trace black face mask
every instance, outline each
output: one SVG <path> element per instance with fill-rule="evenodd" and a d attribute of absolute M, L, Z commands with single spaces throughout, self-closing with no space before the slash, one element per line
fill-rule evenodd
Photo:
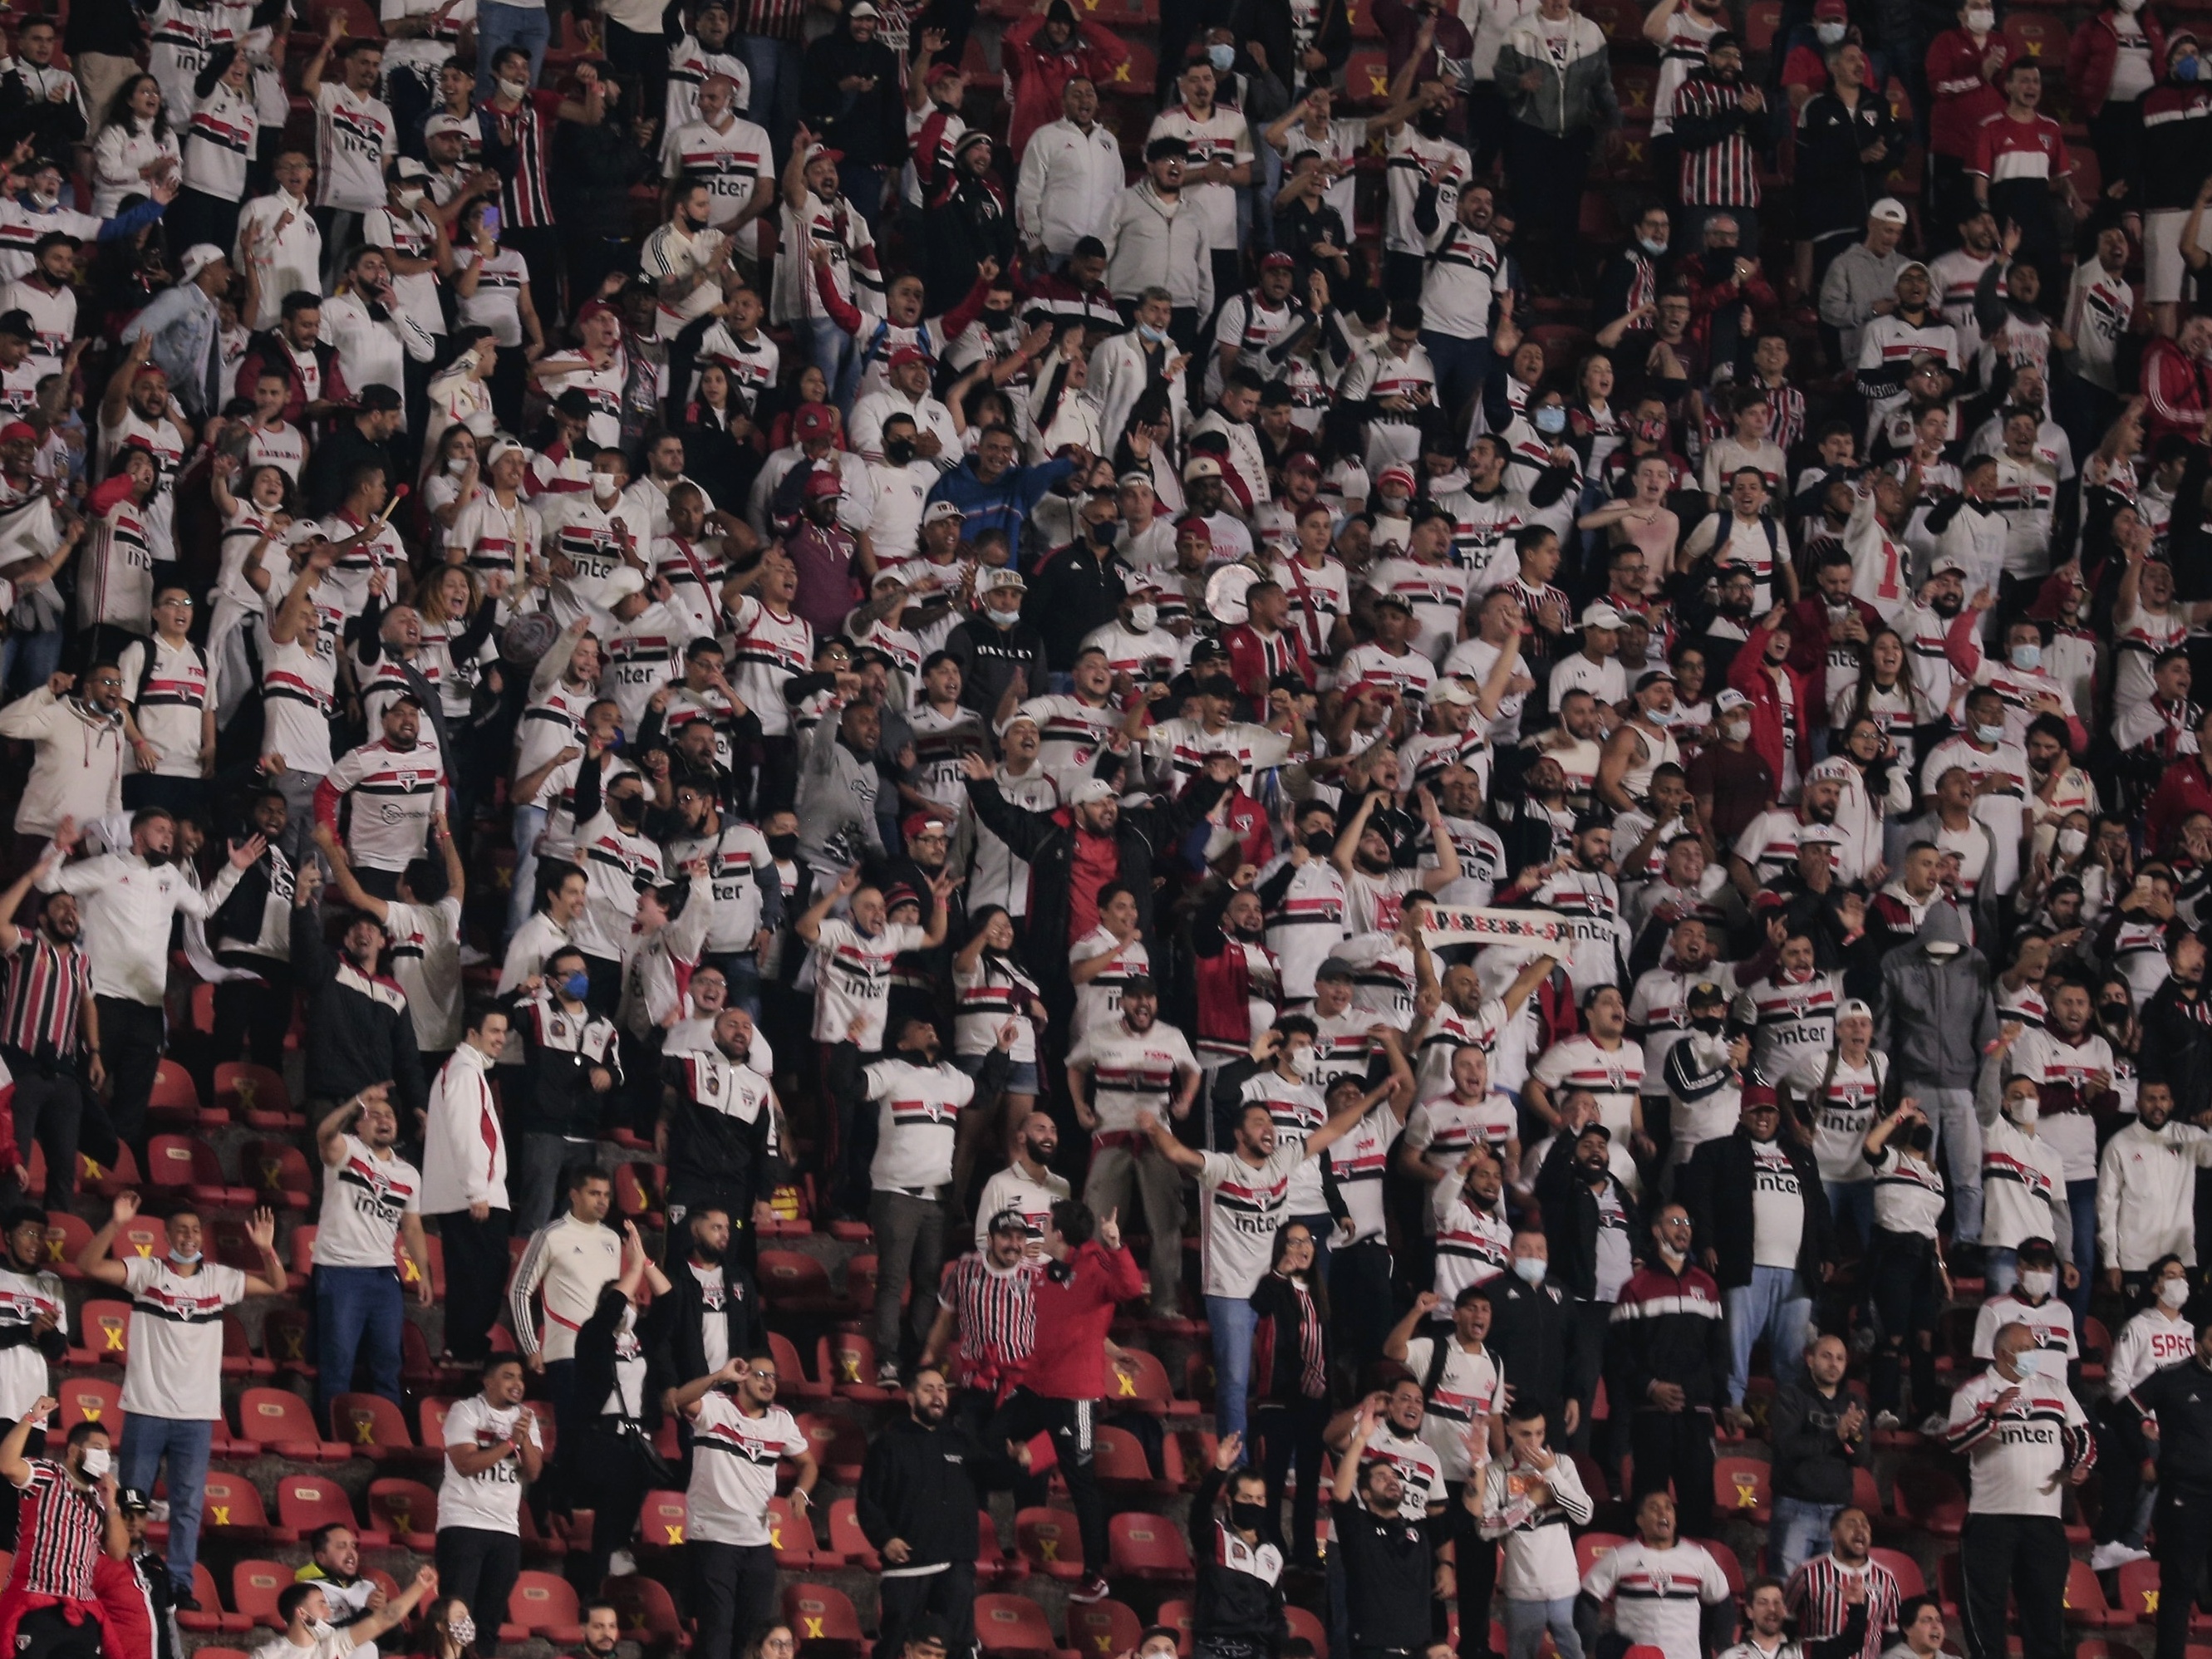
<path fill-rule="evenodd" d="M 1934 1133 L 1931 1127 L 1923 1124 L 1914 1126 L 1909 1133 L 1907 1139 L 1908 1144 L 1914 1152 L 1923 1154 L 1931 1151 L 1935 1143 Z"/>
<path fill-rule="evenodd" d="M 710 222 L 708 218 L 693 216 L 687 214 L 684 216 L 686 227 L 694 234 L 705 231 L 709 227 Z"/>
<path fill-rule="evenodd" d="M 917 448 L 915 441 L 910 439 L 886 440 L 884 447 L 886 461 L 892 465 L 905 466 L 915 458 Z"/>
<path fill-rule="evenodd" d="M 995 332 L 1006 331 L 1013 325 L 1013 313 L 1011 309 L 998 310 L 986 309 L 981 314 L 981 319 L 988 331 Z"/>
<path fill-rule="evenodd" d="M 1336 839 L 1333 832 L 1323 830 L 1309 835 L 1304 843 L 1310 854 L 1316 858 L 1327 859 L 1333 852 Z"/>
<path fill-rule="evenodd" d="M 712 1245 L 702 1241 L 695 1242 L 693 1255 L 701 1263 L 709 1266 L 720 1265 L 725 1258 L 726 1252 L 722 1248 Z"/>
<path fill-rule="evenodd" d="M 607 810 L 618 823 L 626 827 L 634 826 L 642 817 L 642 799 L 637 797 L 608 797 L 606 802 Z"/>
<path fill-rule="evenodd" d="M 1114 520 L 1102 522 L 1091 522 L 1088 526 L 1091 537 L 1095 543 L 1103 546 L 1111 546 L 1115 540 L 1119 523 Z"/>
<path fill-rule="evenodd" d="M 937 1058 L 933 1053 L 925 1048 L 902 1048 L 896 1051 L 898 1057 L 911 1066 L 926 1070 L 934 1067 L 937 1063 Z"/>
<path fill-rule="evenodd" d="M 1725 1028 L 1725 1017 L 1694 1017 L 1690 1022 L 1692 1028 L 1698 1032 L 1709 1036 L 1719 1036 Z"/>
<path fill-rule="evenodd" d="M 1442 112 L 1431 110 L 1424 112 L 1416 118 L 1415 124 L 1418 131 L 1425 137 L 1438 138 L 1444 135 L 1446 129 L 1446 115 Z"/>
<path fill-rule="evenodd" d="M 2100 1009 L 2100 1017 L 2103 1023 L 2111 1026 L 2124 1026 L 2129 1016 L 2130 1007 L 2125 1003 L 2106 1004 Z"/>
<path fill-rule="evenodd" d="M 1241 1530 L 1257 1531 L 1264 1528 L 1268 1517 L 1268 1510 L 1266 1504 L 1237 1500 L 1230 1504 L 1230 1519 L 1232 1526 Z"/>
<path fill-rule="evenodd" d="M 772 856 L 781 860 L 787 860 L 794 857 L 798 850 L 799 838 L 795 833 L 770 836 L 765 838 Z"/>

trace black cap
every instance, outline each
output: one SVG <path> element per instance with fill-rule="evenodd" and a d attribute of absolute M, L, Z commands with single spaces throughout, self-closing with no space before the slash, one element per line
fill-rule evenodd
<path fill-rule="evenodd" d="M 1155 981 L 1149 975 L 1140 974 L 1131 976 L 1124 981 L 1121 990 L 1121 999 L 1126 1001 L 1129 997 L 1140 995 L 1150 996 L 1157 994 Z"/>
<path fill-rule="evenodd" d="M 1600 1120 L 1593 1120 L 1577 1133 L 1576 1139 L 1579 1139 L 1593 1135 L 1602 1137 L 1609 1143 L 1612 1131 Z"/>
<path fill-rule="evenodd" d="M 118 1508 L 125 1513 L 149 1513 L 151 1505 L 148 1495 L 139 1488 L 128 1486 L 118 1489 L 116 1500 Z"/>
<path fill-rule="evenodd" d="M 1021 1212 L 1010 1207 L 1000 1211 L 990 1218 L 987 1231 L 993 1235 L 1006 1233 L 1027 1235 L 1030 1230 L 1028 1223 Z"/>

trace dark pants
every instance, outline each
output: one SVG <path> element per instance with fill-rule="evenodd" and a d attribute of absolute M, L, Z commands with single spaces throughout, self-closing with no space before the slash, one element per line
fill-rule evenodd
<path fill-rule="evenodd" d="M 1968 1659 L 2005 1659 L 2008 1596 L 2015 1607 L 2027 1659 L 2060 1659 L 2064 1649 L 2062 1619 L 2069 1558 L 2063 1522 L 2054 1516 L 1977 1514 L 1967 1517 L 1960 1536 L 1961 1620 Z M 2175 1613 L 2170 1659 L 2182 1659 L 2189 1611 L 2193 1604 L 2197 1573 L 2189 1573 L 2188 1595 L 2176 1593 L 2162 1566 L 2159 1650 L 2162 1659 L 2167 1650 L 2167 1610 Z M 2197 1533 L 2197 1559 L 2201 1566 L 2207 1539 Z M 2160 1531 L 2163 1546 L 2166 1529 L 2161 1515 Z"/>
<path fill-rule="evenodd" d="M 1672 1479 L 1682 1535 L 1709 1537 L 1712 1517 L 1713 1418 L 1711 1408 L 1688 1408 L 1674 1413 L 1647 1407 L 1636 1410 L 1631 1424 L 1631 1452 L 1634 1461 L 1632 1507 L 1653 1491 L 1664 1491 Z"/>
<path fill-rule="evenodd" d="M 2148 1515 L 2137 1515 L 2146 1505 L 2142 1466 L 2148 1449 L 2135 1413 L 2124 1405 L 2107 1401 L 2099 1431 L 2098 1473 L 2101 1500 L 2092 1537 L 2097 1544 L 2124 1540 L 2139 1548 Z"/>
<path fill-rule="evenodd" d="M 21 1504 L 0 1504 L 0 1550 L 14 1553 L 18 1540 Z M 33 1428 L 27 1434 L 24 1451 L 26 1458 L 38 1458 L 46 1455 L 46 1437 L 44 1429 Z M 14 1422 L 0 1425 L 0 1437 L 14 1428 Z"/>
<path fill-rule="evenodd" d="M 1318 1510 L 1323 1429 L 1329 1415 L 1328 1401 L 1301 1398 L 1289 1402 L 1264 1402 L 1257 1407 L 1251 1420 L 1259 1462 L 1265 1476 L 1269 1520 L 1287 1561 L 1302 1565 L 1311 1563 L 1316 1557 L 1316 1526 Z M 1283 1493 L 1294 1460 L 1298 1480 L 1287 1541 L 1280 1531 Z"/>
<path fill-rule="evenodd" d="M 88 1611 L 93 1604 L 86 1603 L 87 1615 L 80 1623 L 70 1624 L 60 1606 L 46 1605 L 24 1613 L 15 1627 L 14 1653 L 17 1659 L 94 1659 L 103 1651 L 102 1627 Z"/>
<path fill-rule="evenodd" d="M 492 1632 L 507 1618 L 508 1600 L 520 1573 L 520 1535 L 463 1527 L 444 1527 L 436 1533 L 435 1559 L 441 1595 L 461 1599 L 482 1629 Z"/>
<path fill-rule="evenodd" d="M 951 1659 L 962 1659 L 974 1649 L 973 1606 L 975 1593 L 973 1562 L 952 1562 L 942 1571 L 911 1577 L 882 1577 L 879 1580 L 879 1635 L 874 1649 L 874 1659 L 898 1659 L 903 1650 L 904 1632 L 916 1618 L 927 1613 L 942 1620 L 953 1636 L 946 1650 Z"/>
<path fill-rule="evenodd" d="M 1379 1359 L 1393 1322 L 1390 1289 L 1391 1255 L 1384 1241 L 1376 1237 L 1332 1251 L 1331 1304 L 1336 1356 L 1360 1370 Z"/>
<path fill-rule="evenodd" d="M 1869 1255 L 1868 1274 L 1878 1328 L 1878 1344 L 1872 1365 L 1871 1404 L 1875 1413 L 1900 1411 L 1899 1382 L 1904 1365 L 1911 1365 L 1911 1409 L 1922 1418 L 1937 1407 L 1933 1335 L 1942 1310 L 1941 1289 L 1934 1262 L 1935 1241 L 1916 1234 L 1899 1234 L 1876 1228 Z"/>
<path fill-rule="evenodd" d="M 206 241 L 228 251 L 234 247 L 241 203 L 190 188 L 181 188 L 164 215 L 166 234 L 186 238 L 175 246 L 185 247 Z"/>
<path fill-rule="evenodd" d="M 289 964 L 263 957 L 224 963 L 228 966 L 248 966 L 262 976 L 260 981 L 234 980 L 218 982 L 213 991 L 214 1024 L 212 1043 L 216 1063 L 237 1061 L 242 1048 L 252 1063 L 281 1072 L 283 1062 L 283 1044 L 293 1008 L 293 978 Z"/>
<path fill-rule="evenodd" d="M 635 1452 L 623 1437 L 596 1421 L 573 1437 L 558 1430 L 564 1468 L 561 1486 L 564 1500 L 572 1509 L 592 1510 L 593 1522 L 588 1549 L 570 1548 L 564 1563 L 569 1581 L 583 1596 L 597 1596 L 613 1552 L 629 1547 L 648 1485 Z M 572 1394 L 574 1361 L 549 1363 L 549 1379 L 556 1367 L 569 1372 Z M 773 1551 L 764 1547 L 761 1550 L 773 1572 Z"/>
<path fill-rule="evenodd" d="M 143 1155 L 147 1106 L 155 1084 L 167 1029 L 163 1008 L 101 994 L 96 999 L 102 1049 L 111 1087 L 106 1113 L 116 1138 Z"/>
<path fill-rule="evenodd" d="M 390 1267 L 319 1267 L 314 1272 L 318 1359 L 318 1415 L 326 1415 L 331 1399 L 352 1389 L 357 1359 L 367 1358 L 371 1390 L 404 1408 L 400 1386 L 402 1328 L 404 1319 L 398 1275 Z"/>
<path fill-rule="evenodd" d="M 2161 1483 L 2154 1518 L 2160 1586 L 2156 1625 L 2156 1659 L 2182 1659 L 2187 1644 L 2189 1620 L 2204 1585 L 2208 1553 L 2212 1553 L 2212 1492 L 2182 1486 L 2168 1480 Z M 2065 1568 L 2062 1559 L 2054 1571 L 2063 1577 Z M 2056 1534 L 2059 1522 L 2046 1522 Z M 2028 1616 L 2023 1597 L 2022 1618 Z"/>
<path fill-rule="evenodd" d="M 447 1287 L 445 1317 L 447 1348 L 457 1363 L 479 1365 L 489 1354 L 490 1334 L 501 1308 L 504 1284 L 511 1265 L 508 1244 L 514 1217 L 507 1209 L 494 1209 L 480 1222 L 463 1210 L 438 1217 Z"/>
<path fill-rule="evenodd" d="M 1006 1401 L 984 1437 L 986 1445 L 1021 1444 L 1042 1432 L 1049 1434 L 1078 1518 L 1087 1573 L 1103 1577 L 1108 1550 L 1105 1509 L 1094 1468 L 1096 1401 L 1049 1399 L 1018 1387 Z"/>
<path fill-rule="evenodd" d="M 16 1049 L 5 1050 L 5 1060 L 15 1080 L 12 1103 L 19 1158 L 27 1165 L 33 1146 L 44 1146 L 46 1161 L 46 1193 L 40 1197 L 49 1208 L 67 1208 L 79 1174 L 79 1130 L 85 1099 L 79 1079 L 70 1072 L 43 1069 Z"/>
<path fill-rule="evenodd" d="M 121 781 L 121 800 L 125 809 L 134 813 L 149 807 L 161 807 L 177 817 L 201 817 L 206 814 L 209 787 L 204 779 L 137 772 L 126 774 Z"/>
<path fill-rule="evenodd" d="M 1464 338 L 1424 328 L 1419 337 L 1437 374 L 1439 405 L 1452 416 L 1455 427 L 1464 427 L 1474 399 L 1480 395 L 1492 362 L 1492 348 L 1488 337 Z"/>
<path fill-rule="evenodd" d="M 1525 123 L 1516 122 L 1512 129 L 1507 175 L 1513 187 L 1520 250 L 1526 259 L 1528 233 L 1534 228 L 1546 233 L 1551 264 L 1545 274 L 1555 285 L 1568 285 L 1578 281 L 1579 229 L 1582 199 L 1590 165 L 1592 136 L 1587 130 L 1557 137 Z"/>
<path fill-rule="evenodd" d="M 1499 1545 L 1480 1536 L 1477 1517 L 1468 1510 L 1463 1500 L 1464 1483 L 1448 1483 L 1448 1516 L 1455 1549 L 1455 1573 L 1459 1631 L 1457 1651 L 1462 1659 L 1482 1659 L 1490 1653 L 1491 1607 L 1498 1570 Z"/>
<path fill-rule="evenodd" d="M 1573 1325 L 1569 1352 L 1567 1383 L 1568 1395 L 1578 1403 L 1578 1423 L 1572 1446 L 1579 1451 L 1589 1448 L 1594 1428 L 1593 1409 L 1596 1388 L 1601 1373 L 1607 1334 L 1610 1324 L 1612 1304 L 1594 1300 L 1569 1302 Z M 1621 1404 L 1615 1402 L 1613 1423 L 1617 1428 Z"/>
<path fill-rule="evenodd" d="M 501 241 L 523 254 L 531 273 L 532 300 L 542 323 L 550 331 L 556 318 L 562 317 L 562 276 L 565 266 L 563 234 L 553 227 L 518 228 L 509 225 L 502 230 Z M 579 307 L 592 296 L 579 296 Z"/>
<path fill-rule="evenodd" d="M 740 1639 L 775 1615 L 777 1569 L 774 1547 L 765 1545 L 747 1547 L 692 1540 L 684 1545 L 690 1580 L 690 1612 L 697 1622 L 697 1639 L 691 1651 L 701 1659 L 733 1659 Z"/>

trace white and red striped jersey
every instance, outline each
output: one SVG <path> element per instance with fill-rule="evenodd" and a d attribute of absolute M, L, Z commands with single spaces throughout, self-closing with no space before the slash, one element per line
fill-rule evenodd
<path fill-rule="evenodd" d="M 847 919 L 831 917 L 822 923 L 815 946 L 816 1005 L 812 1034 L 817 1042 L 853 1042 L 865 1054 L 882 1048 L 892 965 L 902 952 L 921 948 L 925 930 L 911 924 L 887 923 L 871 935 Z M 862 1023 L 857 1035 L 851 1030 L 856 1019 Z"/>
<path fill-rule="evenodd" d="M 1696 1541 L 1680 1540 L 1669 1548 L 1659 1551 L 1633 1539 L 1600 1556 L 1583 1578 L 1582 1591 L 1598 1601 L 1613 1601 L 1615 1629 L 1631 1643 L 1658 1646 L 1668 1659 L 1699 1659 L 1704 1651 L 1700 1629 L 1703 1606 L 1723 1601 L 1731 1595 L 1726 1577 L 1708 1551 Z"/>
<path fill-rule="evenodd" d="M 1134 1136 L 1138 1113 L 1144 1109 L 1165 1118 L 1178 1072 L 1197 1072 L 1198 1064 L 1182 1031 L 1156 1022 L 1142 1033 L 1133 1031 L 1121 1018 L 1084 1033 L 1071 1049 L 1066 1060 L 1070 1069 L 1088 1066 L 1091 1072 L 1092 1103 L 1100 1136 Z"/>
<path fill-rule="evenodd" d="M 391 1268 L 402 1216 L 420 1212 L 421 1180 L 419 1170 L 394 1153 L 381 1158 L 354 1134 L 342 1136 L 343 1162 L 324 1164 L 321 1218 L 313 1248 L 313 1259 L 318 1267 Z"/>
<path fill-rule="evenodd" d="M 1747 1000 L 1752 1012 L 1753 1066 L 1765 1077 L 1774 1078 L 1792 1068 L 1802 1054 L 1825 1054 L 1832 1044 L 1840 992 L 1835 975 L 1808 969 L 1801 975 L 1782 969 L 1750 985 L 1740 994 L 1739 1006 Z"/>
<path fill-rule="evenodd" d="M 349 859 L 357 866 L 398 872 L 424 852 L 433 811 L 447 784 L 442 754 L 435 740 L 425 732 L 411 748 L 403 750 L 381 738 L 349 751 L 330 768 L 317 792 L 318 817 L 334 829 L 342 800 L 348 810 L 344 830 Z"/>
<path fill-rule="evenodd" d="M 869 1169 L 872 1188 L 918 1194 L 940 1188 L 951 1179 L 953 1150 L 959 1113 L 975 1097 L 975 1080 L 948 1061 L 932 1067 L 917 1066 L 902 1059 L 887 1059 L 866 1066 L 867 1099 L 879 1103 L 878 1147 Z"/>
<path fill-rule="evenodd" d="M 1974 154 L 1967 172 L 1989 180 L 1992 187 L 2010 183 L 2050 184 L 2071 173 L 2074 166 L 2057 123 L 2038 112 L 2023 122 L 2001 113 L 1986 118 L 1977 131 Z"/>
<path fill-rule="evenodd" d="M 792 611 L 777 611 L 758 599 L 744 594 L 730 612 L 732 635 L 729 641 L 729 666 L 733 689 L 759 719 L 764 736 L 783 736 L 791 733 L 791 714 L 783 689 L 792 677 L 809 672 L 816 647 L 811 625 Z"/>

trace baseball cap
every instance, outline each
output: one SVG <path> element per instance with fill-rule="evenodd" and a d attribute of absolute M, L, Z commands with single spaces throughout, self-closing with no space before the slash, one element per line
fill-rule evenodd
<path fill-rule="evenodd" d="M 1187 535 L 1210 544 L 1212 540 L 1210 525 L 1206 519 L 1195 514 L 1187 514 L 1174 524 L 1175 533 L 1179 537 Z"/>
<path fill-rule="evenodd" d="M 1820 845 L 1839 846 L 1844 844 L 1844 836 L 1833 825 L 1814 822 L 1800 826 L 1796 841 L 1798 846 Z"/>
<path fill-rule="evenodd" d="M 1294 452 L 1286 457 L 1282 465 L 1285 471 L 1297 471 L 1320 475 L 1322 469 L 1319 459 L 1310 452 L 1301 450 Z"/>
<path fill-rule="evenodd" d="M 991 1217 L 988 1224 L 988 1231 L 993 1235 L 1018 1234 L 1027 1236 L 1030 1231 L 1027 1222 L 1019 1212 L 1008 1208 L 1000 1210 Z"/>
<path fill-rule="evenodd" d="M 1026 581 L 1018 571 L 1008 567 L 986 572 L 979 580 L 978 590 L 982 592 L 1006 590 L 1024 592 L 1026 589 Z"/>
<path fill-rule="evenodd" d="M 939 813 L 925 809 L 909 813 L 901 823 L 902 834 L 905 838 L 911 839 L 925 832 L 930 828 L 950 829 L 951 821 Z"/>
<path fill-rule="evenodd" d="M 483 464 L 486 471 L 509 455 L 521 455 L 526 459 L 528 452 L 518 442 L 511 439 L 501 439 L 491 445 Z"/>
<path fill-rule="evenodd" d="M 1431 705 L 1443 704 L 1459 706 L 1472 705 L 1475 700 L 1474 695 L 1459 678 L 1448 677 L 1438 679 L 1428 694 L 1428 701 Z"/>
<path fill-rule="evenodd" d="M 1357 978 L 1357 970 L 1353 964 L 1343 958 L 1332 957 L 1324 961 L 1316 971 L 1316 981 L 1327 980 L 1352 981 Z"/>
<path fill-rule="evenodd" d="M 1892 197 L 1884 197 L 1873 204 L 1868 216 L 1872 222 L 1904 225 L 1909 222 L 1908 211 L 1901 202 Z M 1839 3 L 1836 7 L 1838 13 L 1843 9 Z"/>
<path fill-rule="evenodd" d="M 381 383 L 374 383 L 363 388 L 358 396 L 358 406 L 361 410 L 375 412 L 392 412 L 398 410 L 402 406 L 401 395 L 396 388 Z"/>
<path fill-rule="evenodd" d="M 1113 786 L 1103 779 L 1093 777 L 1085 780 L 1076 787 L 1070 797 L 1070 805 L 1081 805 L 1118 798 Z"/>
<path fill-rule="evenodd" d="M 947 520 L 964 520 L 964 514 L 955 503 L 948 500 L 939 500 L 929 504 L 925 509 L 921 521 L 924 526 Z"/>
<path fill-rule="evenodd" d="M 895 908 L 902 904 L 920 905 L 920 896 L 912 886 L 904 883 L 895 883 L 884 890 L 884 899 L 886 910 Z"/>
<path fill-rule="evenodd" d="M 118 1509 L 125 1513 L 149 1513 L 151 1506 L 148 1495 L 142 1489 L 133 1486 L 118 1488 L 116 1499 Z"/>
<path fill-rule="evenodd" d="M 412 156 L 401 156 L 394 166 L 395 177 L 402 180 L 422 179 L 428 177 L 428 167 L 421 161 Z"/>
<path fill-rule="evenodd" d="M 927 83 L 933 85 L 942 80 L 961 76 L 964 72 L 957 63 L 950 59 L 939 62 L 931 68 L 926 78 Z"/>
<path fill-rule="evenodd" d="M 1580 625 L 1584 629 L 1618 629 L 1625 626 L 1625 620 L 1617 609 L 1601 600 L 1587 606 L 1581 616 Z"/>
<path fill-rule="evenodd" d="M 1838 1019 L 1863 1017 L 1872 1019 L 1873 1011 L 1868 1003 L 1859 999 L 1848 999 L 1839 1006 L 1837 1016 Z"/>
<path fill-rule="evenodd" d="M 1662 665 L 1648 669 L 1637 678 L 1634 690 L 1640 692 L 1659 684 L 1676 684 L 1676 678 L 1669 668 Z"/>
<path fill-rule="evenodd" d="M 599 580 L 598 599 L 602 608 L 607 607 L 624 598 L 642 593 L 647 581 L 644 574 L 633 566 L 624 564 L 617 566 Z"/>
<path fill-rule="evenodd" d="M 1917 270 L 1924 276 L 1932 278 L 1932 274 L 1925 263 L 1917 260 L 1911 260 L 1900 266 L 1896 274 L 1896 279 L 1900 279 L 1908 273 Z"/>
<path fill-rule="evenodd" d="M 1273 269 L 1295 270 L 1295 260 L 1289 253 L 1276 250 L 1265 255 L 1260 262 L 1259 269 L 1263 271 Z"/>
<path fill-rule="evenodd" d="M 881 14 L 878 8 L 870 0 L 859 0 L 847 9 L 847 17 L 879 17 Z"/>
<path fill-rule="evenodd" d="M 1929 574 L 1932 578 L 1948 574 L 1966 574 L 1966 567 L 1963 562 L 1955 556 L 1938 554 L 1931 563 Z"/>
<path fill-rule="evenodd" d="M 1187 463 L 1182 474 L 1185 483 L 1207 478 L 1220 478 L 1224 476 L 1221 463 L 1212 456 L 1201 454 L 1194 456 Z"/>
<path fill-rule="evenodd" d="M 1151 996 L 1158 994 L 1155 981 L 1148 974 L 1137 974 L 1125 980 L 1121 994 L 1124 1000 L 1136 996 Z"/>
<path fill-rule="evenodd" d="M 887 368 L 896 368 L 909 363 L 927 363 L 928 359 L 926 354 L 915 346 L 909 344 L 898 347 L 890 353 L 887 363 Z"/>
<path fill-rule="evenodd" d="M 39 440 L 36 429 L 26 422 L 15 419 L 0 427 L 0 442 L 27 441 L 35 442 Z"/>
<path fill-rule="evenodd" d="M 835 429 L 835 415 L 830 406 L 824 404 L 811 403 L 800 405 L 793 414 L 793 431 L 802 441 L 811 441 L 831 435 Z"/>
<path fill-rule="evenodd" d="M 1691 988 L 1686 998 L 1687 1004 L 1693 1006 L 1724 1004 L 1729 1000 L 1729 995 L 1715 981 L 1700 981 Z"/>
<path fill-rule="evenodd" d="M 1717 714 L 1749 707 L 1750 701 L 1745 694 L 1732 688 L 1720 690 L 1714 698 L 1714 708 Z"/>
<path fill-rule="evenodd" d="M 804 496 L 809 500 L 841 495 L 842 492 L 842 483 L 836 472 L 828 470 L 813 471 L 804 486 Z"/>
<path fill-rule="evenodd" d="M 1745 1110 L 1763 1107 L 1772 1108 L 1779 1104 L 1774 1085 L 1763 1081 L 1747 1081 L 1741 1091 L 1741 1106 Z"/>
<path fill-rule="evenodd" d="M 466 137 L 479 132 L 477 122 L 472 118 L 441 112 L 429 118 L 425 123 L 424 131 L 426 139 L 446 136 Z"/>

